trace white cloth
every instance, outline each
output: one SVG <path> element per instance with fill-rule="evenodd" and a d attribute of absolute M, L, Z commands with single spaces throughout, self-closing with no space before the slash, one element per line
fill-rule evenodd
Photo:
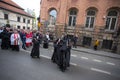
<path fill-rule="evenodd" d="M 49 41 L 50 39 L 49 35 L 46 35 L 46 37 Z"/>
<path fill-rule="evenodd" d="M 32 43 L 32 38 L 26 38 L 26 43 Z"/>
<path fill-rule="evenodd" d="M 4 31 L 2 30 L 0 30 L 0 33 Z"/>
<path fill-rule="evenodd" d="M 0 30 L 0 33 L 4 32 L 2 31 L 4 30 Z M 2 41 L 0 38 L 0 46 Z"/>
<path fill-rule="evenodd" d="M 20 45 L 20 35 L 19 34 L 15 34 L 13 33 L 10 38 L 11 44 L 12 45 Z"/>

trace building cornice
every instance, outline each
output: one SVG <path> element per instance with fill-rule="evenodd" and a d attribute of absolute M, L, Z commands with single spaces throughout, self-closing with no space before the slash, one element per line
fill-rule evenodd
<path fill-rule="evenodd" d="M 32 16 L 31 16 L 19 13 L 20 12 L 16 12 L 5 8 L 0 7 L 0 9 L 2 9 L 8 11 L 15 13 L 26 16 L 31 18 L 35 18 Z"/>
<path fill-rule="evenodd" d="M 1 2 L 14 7 L 19 9 L 24 10 L 23 8 L 19 7 L 16 6 L 6 2 L 4 0 L 0 0 L 0 2 Z"/>

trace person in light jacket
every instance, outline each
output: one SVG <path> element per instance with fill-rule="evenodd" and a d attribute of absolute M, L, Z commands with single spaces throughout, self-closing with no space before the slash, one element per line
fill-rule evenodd
<path fill-rule="evenodd" d="M 13 50 L 19 51 L 20 40 L 20 36 L 18 32 L 17 31 L 16 29 L 12 35 L 11 35 L 10 39 L 12 47 L 12 51 Z"/>

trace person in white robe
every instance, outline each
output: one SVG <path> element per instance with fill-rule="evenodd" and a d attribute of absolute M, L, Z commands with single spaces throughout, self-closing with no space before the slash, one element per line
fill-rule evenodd
<path fill-rule="evenodd" d="M 11 35 L 10 39 L 12 47 L 12 51 L 13 50 L 19 51 L 20 40 L 20 36 L 17 30 L 16 29 L 12 35 Z"/>

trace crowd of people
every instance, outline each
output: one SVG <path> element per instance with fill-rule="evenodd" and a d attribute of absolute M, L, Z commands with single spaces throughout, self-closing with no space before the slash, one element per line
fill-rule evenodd
<path fill-rule="evenodd" d="M 33 41 L 32 43 L 33 36 L 34 38 L 36 36 L 37 38 L 37 35 L 40 40 L 39 42 L 41 42 L 42 38 L 42 36 L 40 32 L 35 31 L 25 30 L 21 29 L 21 30 L 16 29 L 12 29 L 11 30 L 10 25 L 7 25 L 3 27 L 0 27 L 0 39 L 1 49 L 10 49 L 14 50 L 19 51 L 21 41 L 22 43 L 22 48 L 26 50 L 26 47 L 28 47 L 32 46 Z"/>
<path fill-rule="evenodd" d="M 3 27 L 0 27 L 0 42 L 1 48 L 2 50 L 6 50 L 10 49 L 14 51 L 20 51 L 20 47 L 24 49 L 25 51 L 28 47 L 33 46 L 31 52 L 30 56 L 33 58 L 40 58 L 40 53 L 39 48 L 40 50 L 40 45 L 43 44 L 43 48 L 47 49 L 48 48 L 50 39 L 48 31 L 46 34 L 42 34 L 41 32 L 37 31 L 32 31 L 22 30 L 12 29 L 11 30 L 10 25 L 7 25 Z M 71 48 L 72 44 L 71 40 L 65 35 L 64 36 L 53 41 L 54 43 L 54 50 L 51 60 L 52 62 L 57 64 L 59 66 L 60 70 L 64 72 L 70 65 L 69 63 L 70 63 Z M 22 43 L 22 46 L 19 45 Z"/>
<path fill-rule="evenodd" d="M 14 51 L 20 51 L 20 43 L 22 43 L 22 47 L 25 51 L 28 47 L 33 46 L 31 52 L 30 56 L 33 58 L 40 58 L 40 45 L 43 44 L 43 48 L 48 49 L 49 45 L 49 42 L 51 38 L 50 39 L 50 34 L 48 32 L 44 34 L 42 32 L 38 31 L 22 30 L 24 29 L 20 30 L 10 28 L 10 25 L 7 24 L 6 26 L 2 27 L 0 27 L 0 41 L 1 49 L 5 50 L 10 49 Z M 52 39 L 54 44 L 53 46 L 54 48 L 53 54 L 51 58 L 51 60 L 52 62 L 57 64 L 59 66 L 60 70 L 64 72 L 67 68 L 68 67 L 70 66 L 70 58 L 72 45 L 75 48 L 77 48 L 77 44 L 78 36 L 76 35 L 72 38 L 71 38 L 67 35 L 65 34 L 60 37 L 61 38 L 55 39 L 53 41 L 53 37 Z M 99 40 L 96 40 L 94 46 L 94 50 L 97 50 L 97 48 L 99 44 Z"/>

